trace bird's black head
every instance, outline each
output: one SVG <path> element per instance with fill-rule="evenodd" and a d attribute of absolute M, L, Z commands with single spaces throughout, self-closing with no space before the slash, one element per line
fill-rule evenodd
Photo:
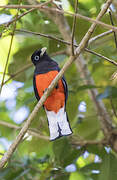
<path fill-rule="evenodd" d="M 31 57 L 31 59 L 34 65 L 38 64 L 39 61 L 43 59 L 41 58 L 45 57 L 43 56 L 46 55 L 46 49 L 48 48 L 45 47 L 40 49 L 39 49 L 34 52 Z"/>

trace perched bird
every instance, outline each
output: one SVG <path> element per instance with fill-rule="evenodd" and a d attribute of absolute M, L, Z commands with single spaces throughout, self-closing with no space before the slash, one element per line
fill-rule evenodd
<path fill-rule="evenodd" d="M 72 132 L 68 119 L 66 111 L 66 104 L 68 93 L 67 84 L 64 77 L 62 77 L 61 81 L 60 79 L 57 85 L 51 93 L 44 103 L 44 106 L 43 106 L 46 112 L 47 116 L 50 134 L 50 140 L 54 140 L 60 137 L 65 136 L 72 134 Z M 46 90 L 58 73 L 59 73 L 60 69 L 57 63 L 50 58 L 46 52 L 46 49 L 48 48 L 44 48 L 37 50 L 33 53 L 31 57 L 32 61 L 35 66 L 35 68 L 33 80 L 33 84 L 35 95 L 38 101 L 40 101 L 39 100 Z"/>

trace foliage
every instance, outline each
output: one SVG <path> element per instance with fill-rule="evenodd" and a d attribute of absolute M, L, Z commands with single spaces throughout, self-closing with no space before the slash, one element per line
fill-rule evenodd
<path fill-rule="evenodd" d="M 111 148 L 100 145 L 88 145 L 83 147 L 79 146 L 73 146 L 69 138 L 66 137 L 52 142 L 39 138 L 33 136 L 28 134 L 28 139 L 26 136 L 17 149 L 9 163 L 0 173 L 0 180 L 27 180 L 31 179 L 48 180 L 110 180 L 116 180 L 117 164 L 117 155 L 113 152 Z M 98 118 L 97 112 L 95 111 L 93 102 L 86 91 L 96 88 L 98 89 L 99 93 L 97 97 L 97 101 L 104 99 L 103 100 L 113 120 L 113 123 L 116 128 L 117 118 L 113 112 L 113 108 L 111 102 L 113 102 L 115 109 L 117 106 L 116 95 L 117 90 L 116 85 L 113 81 L 110 81 L 110 77 L 116 69 L 116 67 L 100 58 L 88 53 L 84 52 L 84 56 L 87 61 L 90 72 L 95 81 L 96 86 L 90 85 L 84 85 L 83 81 L 74 63 L 65 74 L 68 83 L 69 93 L 69 97 L 67 107 L 68 114 L 75 137 L 76 136 L 82 140 L 101 140 L 103 136 Z M 49 55 L 66 49 L 65 45 L 49 38 L 42 37 L 16 31 L 14 39 L 10 58 L 7 70 L 7 78 L 31 63 L 30 58 L 31 55 L 35 49 L 46 46 Z M 32 80 L 34 68 L 32 65 L 31 67 L 12 79 L 6 86 L 6 93 L 12 83 L 21 82 L 21 86 L 11 88 L 11 91 L 15 94 L 13 98 L 0 99 L 0 117 L 2 121 L 16 125 L 18 121 L 14 121 L 16 112 L 21 108 L 25 106 L 30 113 L 36 104 L 36 100 L 34 96 L 32 85 Z M 17 23 L 16 28 L 47 34 L 57 37 L 62 38 L 57 26 L 53 22 L 47 15 L 42 12 L 36 10 L 21 18 Z M 97 40 L 90 48 L 112 59 L 116 60 L 117 56 L 114 40 L 112 35 L 107 36 L 107 37 Z M 0 25 L 0 32 L 2 36 L 0 40 L 1 47 L 0 51 L 1 55 L 0 64 L 0 71 L 3 72 L 8 52 L 10 35 L 13 29 L 12 23 L 7 29 L 4 23 L 3 25 Z M 79 0 L 79 13 L 92 18 L 96 17 L 100 10 L 100 6 L 104 3 L 104 0 L 97 1 L 89 0 Z M 18 133 L 20 131 L 0 124 L 0 154 L 0 158 L 8 148 L 3 139 L 7 140 L 7 144 L 12 142 Z M 45 113 L 42 107 L 30 127 L 40 134 L 45 136 L 49 136 L 48 127 Z M 80 42 L 90 26 L 90 23 L 78 18 L 76 26 L 75 37 L 78 43 Z M 68 58 L 68 55 L 65 54 L 61 55 L 54 55 L 53 58 L 62 67 Z M 8 9 L 1 9 L 0 14 L 6 14 L 15 16 L 18 10 Z M 86 112 L 81 112 L 77 109 L 82 101 L 86 102 Z M 98 25 L 93 35 L 93 36 L 100 34 L 106 30 Z M 74 11 L 74 4 L 75 0 L 65 0 L 69 2 L 68 11 Z M 106 23 L 110 24 L 109 14 L 104 14 L 106 15 L 101 19 Z M 4 4 L 18 4 L 18 0 L 10 0 L 8 1 L 3 1 Z M 72 26 L 73 18 L 67 15 L 66 18 L 71 28 Z M 26 10 L 22 9 L 18 14 L 23 14 Z M 22 1 L 22 4 L 28 4 L 30 1 Z M 17 103 L 13 107 L 11 102 Z M 24 126 L 22 121 L 19 125 Z M 9 102 L 12 107 L 7 106 Z M 72 167 L 68 170 L 69 164 Z M 1 73 L 0 80 L 2 77 Z"/>

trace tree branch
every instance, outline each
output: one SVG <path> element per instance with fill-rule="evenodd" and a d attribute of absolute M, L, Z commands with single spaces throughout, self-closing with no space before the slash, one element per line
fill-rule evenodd
<path fill-rule="evenodd" d="M 72 43 L 71 41 L 72 47 L 72 55 L 74 55 L 74 38 L 76 25 L 76 16 L 74 16 L 73 24 L 72 29 Z M 78 0 L 75 0 L 75 15 L 77 13 L 78 5 Z"/>
<path fill-rule="evenodd" d="M 43 7 L 41 6 L 44 6 L 48 4 L 48 2 L 52 2 L 52 0 L 48 1 L 44 3 L 40 3 L 35 5 L 17 5 L 19 4 L 13 5 L 15 4 L 11 5 L 0 5 L 0 8 L 15 9 L 18 9 L 16 8 L 21 9 L 32 9 L 33 8 L 38 9 Z"/>
<path fill-rule="evenodd" d="M 23 72 L 30 68 L 31 66 L 32 68 L 32 64 L 32 63 L 25 66 L 15 73 L 11 75 L 10 76 L 3 84 L 3 85 L 7 83 L 9 81 L 15 77 L 19 75 Z"/>
<path fill-rule="evenodd" d="M 103 33 L 91 38 L 89 41 L 88 45 L 92 44 L 93 42 L 101 38 L 111 34 L 113 33 L 113 30 L 108 30 L 110 31 L 107 31 Z"/>
<path fill-rule="evenodd" d="M 5 25 L 7 26 L 5 27 L 9 27 L 9 25 L 10 25 L 16 21 L 17 21 L 24 16 L 31 12 L 35 10 L 37 8 L 33 8 L 23 13 L 16 18 L 15 18 Z"/>
<path fill-rule="evenodd" d="M 116 62 L 113 60 L 102 55 L 98 53 L 96 53 L 96 52 L 91 50 L 87 48 L 85 48 L 85 51 L 95 55 L 101 58 L 114 65 L 117 66 L 117 62 Z"/>
<path fill-rule="evenodd" d="M 111 11 L 109 10 L 110 20 L 113 27 L 114 25 L 114 24 Z M 117 49 L 117 40 L 115 31 L 113 31 L 114 37 L 114 39 L 116 47 Z"/>
<path fill-rule="evenodd" d="M 28 129 L 27 133 L 28 131 L 28 135 L 29 134 L 36 137 L 41 138 L 39 139 L 49 140 L 49 137 L 47 136 L 45 136 L 41 134 L 39 134 L 39 131 L 34 129 Z M 20 130 L 22 127 L 9 123 L 4 121 L 0 120 L 0 125 L 10 128 L 18 130 Z"/>

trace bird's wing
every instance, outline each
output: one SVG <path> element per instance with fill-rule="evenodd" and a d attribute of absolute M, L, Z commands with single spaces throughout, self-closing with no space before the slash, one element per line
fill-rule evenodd
<path fill-rule="evenodd" d="M 36 86 L 35 74 L 33 77 L 33 86 L 35 94 L 36 99 L 39 101 L 40 99 Z"/>
<path fill-rule="evenodd" d="M 66 107 L 66 103 L 68 96 L 68 88 L 64 75 L 62 78 L 62 82 L 64 86 L 65 96 L 65 105 Z"/>

